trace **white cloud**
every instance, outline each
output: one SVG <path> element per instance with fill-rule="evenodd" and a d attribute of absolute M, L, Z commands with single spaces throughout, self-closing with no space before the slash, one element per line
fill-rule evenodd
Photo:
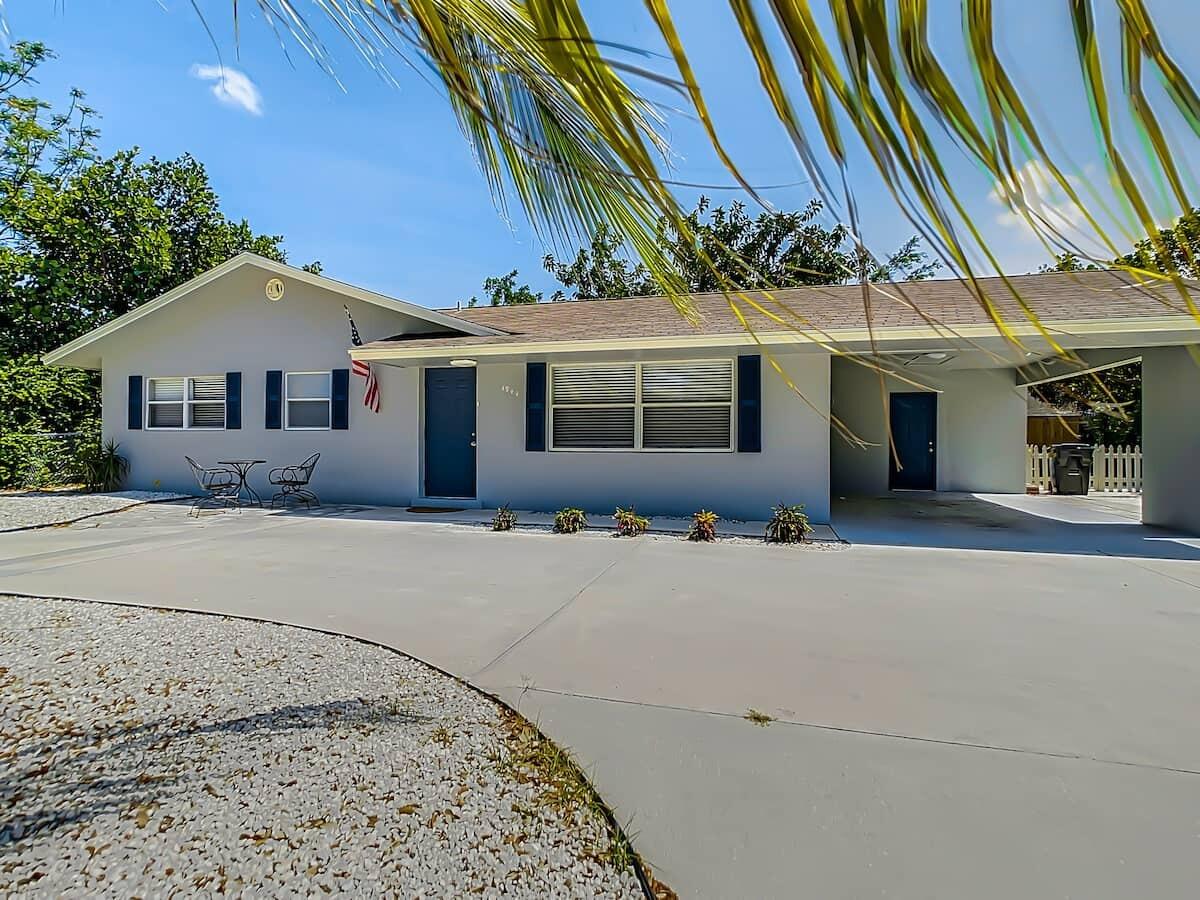
<path fill-rule="evenodd" d="M 216 65 L 194 64 L 190 74 L 199 79 L 213 82 L 211 89 L 214 96 L 224 104 L 237 107 L 255 116 L 262 115 L 262 97 L 256 85 L 247 75 L 235 69 Z"/>
<path fill-rule="evenodd" d="M 1029 230 L 1030 226 L 1023 213 L 1028 213 L 1041 230 L 1049 229 L 1071 237 L 1077 236 L 1080 228 L 1087 221 L 1084 212 L 1070 197 L 1046 165 L 1039 160 L 1030 160 L 1017 170 L 1014 179 L 997 180 L 989 193 L 990 199 L 1006 209 L 996 217 L 999 224 Z M 1078 198 L 1083 196 L 1082 183 L 1074 175 L 1064 175 L 1065 180 Z"/>

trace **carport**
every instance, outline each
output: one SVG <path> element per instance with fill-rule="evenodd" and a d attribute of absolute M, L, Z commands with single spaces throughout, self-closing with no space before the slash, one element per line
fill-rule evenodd
<path fill-rule="evenodd" d="M 1142 522 L 1163 528 L 1200 535 L 1200 326 L 1195 318 L 1166 304 L 1134 308 L 1146 299 L 1138 291 L 1107 301 L 1113 304 L 1112 318 L 1040 321 L 1057 348 L 1031 324 L 1017 324 L 1011 329 L 1019 344 L 1001 338 L 994 328 L 919 340 L 879 331 L 873 351 L 843 354 L 831 361 L 830 409 L 839 424 L 867 446 L 857 446 L 833 427 L 830 440 L 831 500 L 886 496 L 895 491 L 956 492 L 967 494 L 1024 494 L 1025 422 L 1029 387 L 1141 360 L 1142 366 L 1142 437 L 1143 483 Z"/>
<path fill-rule="evenodd" d="M 1200 370 L 1199 344 L 1189 343 L 1178 346 L 1155 346 L 1089 349 L 1077 351 L 1084 368 L 1054 361 L 1024 368 L 1019 373 L 1020 385 L 1028 387 L 1140 360 L 1142 364 L 1142 425 L 1143 487 L 1141 517 L 1145 524 L 1200 534 Z"/>

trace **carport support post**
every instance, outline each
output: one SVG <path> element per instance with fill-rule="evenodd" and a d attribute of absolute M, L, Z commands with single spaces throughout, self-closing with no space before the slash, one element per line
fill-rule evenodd
<path fill-rule="evenodd" d="M 1143 355 L 1142 388 L 1143 522 L 1200 534 L 1200 363 L 1183 347 L 1146 349 Z"/>

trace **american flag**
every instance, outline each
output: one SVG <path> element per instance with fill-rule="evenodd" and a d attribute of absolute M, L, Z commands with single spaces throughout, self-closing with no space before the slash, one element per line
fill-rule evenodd
<path fill-rule="evenodd" d="M 352 372 L 365 379 L 363 405 L 377 414 L 380 409 L 380 389 L 378 381 L 372 366 L 368 362 L 357 359 L 352 359 Z M 348 307 L 344 304 L 344 309 L 348 318 L 350 327 L 352 344 L 356 347 L 362 346 L 363 342 Z"/>

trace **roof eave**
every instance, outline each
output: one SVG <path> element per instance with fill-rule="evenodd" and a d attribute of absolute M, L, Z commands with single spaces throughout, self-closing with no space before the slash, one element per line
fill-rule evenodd
<path fill-rule="evenodd" d="M 378 342 L 350 349 L 350 357 L 366 361 L 414 360 L 455 356 L 488 356 L 669 349 L 680 349 L 762 345 L 814 346 L 830 350 L 857 350 L 869 347 L 888 350 L 922 341 L 969 340 L 1005 340 L 996 327 L 990 323 L 955 326 L 835 329 L 821 332 L 786 331 L 749 333 L 698 334 L 652 337 L 513 341 L 496 343 L 461 343 L 416 347 Z M 1156 343 L 1176 338 L 1182 343 L 1200 342 L 1200 324 L 1189 317 L 1176 317 L 1045 322 L 1040 325 L 1062 343 L 1069 345 L 1078 340 L 1092 340 L 1130 335 L 1154 336 Z M 1042 339 L 1042 330 L 1031 324 L 1012 326 L 1011 331 L 1016 337 Z"/>

